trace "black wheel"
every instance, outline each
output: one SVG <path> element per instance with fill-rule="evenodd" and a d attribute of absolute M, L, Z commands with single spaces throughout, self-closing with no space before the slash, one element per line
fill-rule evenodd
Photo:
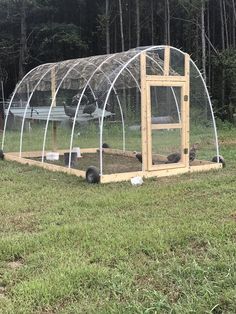
<path fill-rule="evenodd" d="M 103 143 L 102 146 L 102 148 L 110 148 L 110 147 L 107 143 Z"/>
<path fill-rule="evenodd" d="M 0 160 L 4 160 L 4 154 L 3 150 L 0 149 Z"/>
<path fill-rule="evenodd" d="M 93 166 L 91 166 L 87 169 L 86 174 L 86 179 L 88 183 L 99 183 L 100 181 L 100 177 L 99 172 L 97 168 Z"/>
<path fill-rule="evenodd" d="M 221 156 L 219 154 L 219 163 L 222 163 L 223 167 L 227 166 L 226 165 L 225 159 Z M 217 162 L 217 156 L 215 156 L 212 158 L 212 162 Z"/>

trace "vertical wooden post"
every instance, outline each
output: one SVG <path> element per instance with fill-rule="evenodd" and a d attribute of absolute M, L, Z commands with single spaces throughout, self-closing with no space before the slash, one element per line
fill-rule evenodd
<path fill-rule="evenodd" d="M 3 130 L 4 128 L 5 111 L 5 102 L 4 89 L 3 80 L 1 80 L 1 84 L 2 100 L 2 104 L 0 106 L 0 130 Z"/>
<path fill-rule="evenodd" d="M 151 103 L 152 99 L 151 98 L 151 88 L 150 84 L 147 84 L 146 90 L 147 100 L 146 106 L 147 116 L 146 120 L 147 124 L 147 170 L 151 170 L 152 166 L 152 133 L 151 116 L 152 112 Z"/>
<path fill-rule="evenodd" d="M 170 62 L 170 47 L 165 47 L 164 56 L 164 76 L 169 76 Z"/>
<path fill-rule="evenodd" d="M 147 172 L 148 168 L 147 147 L 147 94 L 146 73 L 146 53 L 142 51 L 140 58 L 140 62 L 141 82 L 141 125 L 142 145 L 142 170 Z"/>
<path fill-rule="evenodd" d="M 182 123 L 183 127 L 182 134 L 182 143 L 183 161 L 186 166 L 190 165 L 189 164 L 189 114 L 190 94 L 189 89 L 190 91 L 190 56 L 187 54 L 185 54 L 185 64 L 184 62 L 185 68 L 185 81 L 183 90 L 182 101 L 182 107 L 183 105 L 182 112 Z"/>
<path fill-rule="evenodd" d="M 52 107 L 56 107 L 56 99 L 54 99 L 56 90 L 56 78 L 55 71 L 54 67 L 51 71 L 51 96 L 53 103 L 52 102 Z M 53 151 L 56 151 L 57 149 L 57 128 L 56 121 L 53 121 L 52 124 L 52 145 Z"/>

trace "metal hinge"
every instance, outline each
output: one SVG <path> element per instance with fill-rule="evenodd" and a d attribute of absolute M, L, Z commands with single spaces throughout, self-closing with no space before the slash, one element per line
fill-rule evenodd
<path fill-rule="evenodd" d="M 188 101 L 188 95 L 184 95 L 184 101 Z"/>
<path fill-rule="evenodd" d="M 188 154 L 188 148 L 184 148 L 184 153 L 185 155 Z"/>

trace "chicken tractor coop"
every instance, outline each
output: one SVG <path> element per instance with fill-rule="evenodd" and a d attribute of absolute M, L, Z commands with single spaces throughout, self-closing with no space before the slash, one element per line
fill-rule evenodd
<path fill-rule="evenodd" d="M 29 72 L 17 85 L 5 112 L 5 124 L 2 136 L 2 152 L 7 160 L 11 160 L 26 164 L 39 166 L 49 170 L 65 172 L 86 178 L 89 183 L 102 182 L 100 183 L 128 180 L 135 176 L 148 177 L 159 177 L 221 168 L 225 162 L 219 154 L 217 132 L 211 102 L 206 85 L 200 71 L 189 55 L 176 48 L 167 46 L 153 46 L 133 49 L 126 52 L 90 57 L 40 65 Z"/>

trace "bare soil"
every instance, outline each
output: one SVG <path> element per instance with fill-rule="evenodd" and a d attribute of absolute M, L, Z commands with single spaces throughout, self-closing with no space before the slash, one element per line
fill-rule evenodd
<path fill-rule="evenodd" d="M 142 165 L 136 158 L 119 155 L 108 154 L 104 153 L 103 156 L 103 170 L 104 174 L 110 174 L 117 173 L 130 172 L 141 171 L 142 169 Z M 86 171 L 88 167 L 93 166 L 97 167 L 99 170 L 99 152 L 95 153 L 84 153 L 81 158 L 78 159 L 75 166 L 72 168 L 81 170 Z M 60 160 L 51 162 L 49 161 L 45 161 L 45 162 L 54 164 L 64 166 L 64 156 L 60 156 Z M 35 160 L 41 160 L 41 158 L 35 158 Z"/>
<path fill-rule="evenodd" d="M 115 154 L 103 153 L 103 173 L 106 174 L 122 173 L 127 172 L 131 172 L 142 171 L 142 165 L 137 158 Z M 95 153 L 83 153 L 82 157 L 77 159 L 76 164 L 72 167 L 75 169 L 86 171 L 90 166 L 94 166 L 100 169 L 99 162 L 99 152 Z M 45 162 L 52 164 L 58 165 L 65 166 L 64 160 L 64 156 L 60 155 L 59 161 L 49 161 L 45 160 Z M 204 161 L 196 160 L 192 162 L 191 161 L 190 165 L 199 165 L 208 163 L 210 162 Z M 153 160 L 154 164 L 165 164 L 164 160 Z M 41 161 L 41 156 L 37 158 L 32 159 Z"/>

